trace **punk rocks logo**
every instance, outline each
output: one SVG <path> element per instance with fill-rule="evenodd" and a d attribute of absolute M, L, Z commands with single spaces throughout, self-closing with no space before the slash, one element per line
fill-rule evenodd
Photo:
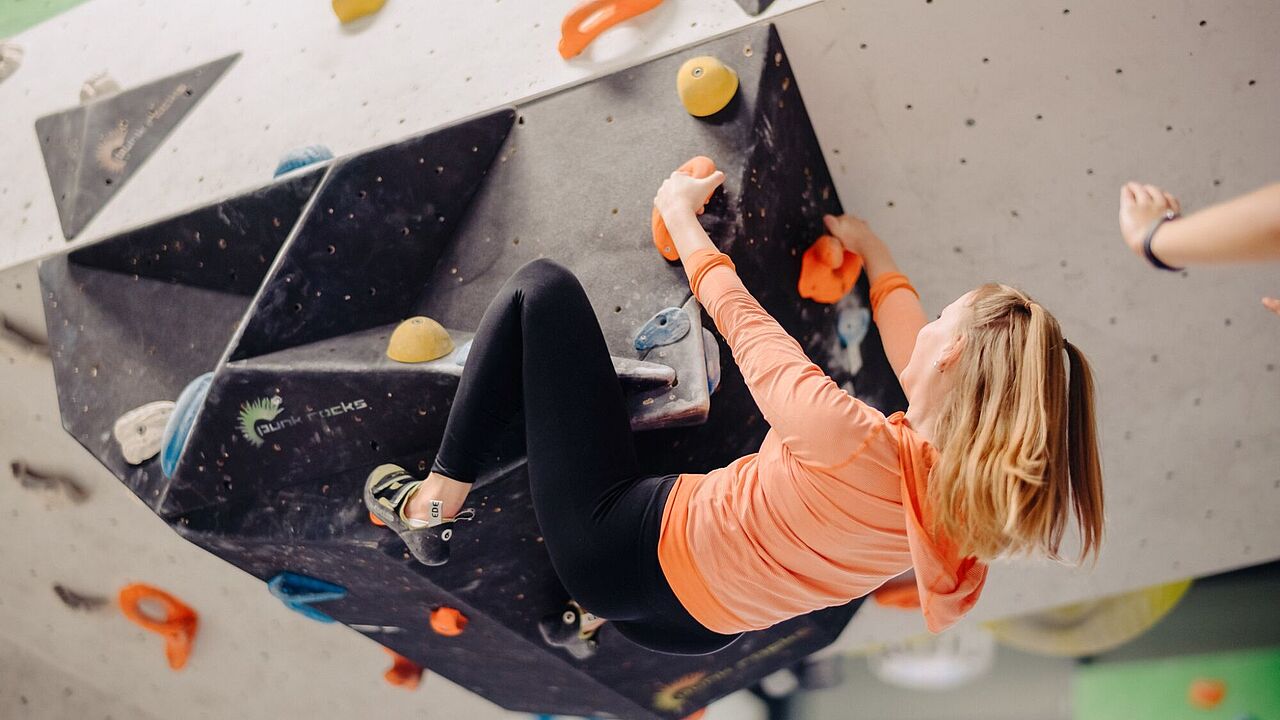
<path fill-rule="evenodd" d="M 363 399 L 343 402 L 317 410 L 311 410 L 302 415 L 288 415 L 280 417 L 284 410 L 283 400 L 278 396 L 241 403 L 239 417 L 239 430 L 242 436 L 256 447 L 262 446 L 267 435 L 308 422 L 313 422 L 330 418 L 358 410 L 368 409 L 368 403 Z"/>

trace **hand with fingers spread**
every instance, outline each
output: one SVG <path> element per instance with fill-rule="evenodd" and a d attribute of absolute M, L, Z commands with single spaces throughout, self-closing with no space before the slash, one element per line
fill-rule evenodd
<path fill-rule="evenodd" d="M 1170 212 L 1176 215 L 1181 215 L 1181 205 L 1177 198 L 1154 185 L 1129 182 L 1122 187 L 1121 194 L 1119 219 L 1122 236 L 1131 250 L 1141 258 L 1144 254 L 1143 247 L 1146 235 L 1157 220 Z"/>

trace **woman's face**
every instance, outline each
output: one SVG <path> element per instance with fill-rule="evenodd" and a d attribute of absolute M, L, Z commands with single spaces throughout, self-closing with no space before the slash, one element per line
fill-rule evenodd
<path fill-rule="evenodd" d="M 975 291 L 970 291 L 947 306 L 934 321 L 925 325 L 918 334 L 912 356 L 903 374 L 904 382 L 919 387 L 919 383 L 935 375 L 944 374 L 959 358 L 963 343 L 962 332 L 971 314 L 970 303 Z"/>

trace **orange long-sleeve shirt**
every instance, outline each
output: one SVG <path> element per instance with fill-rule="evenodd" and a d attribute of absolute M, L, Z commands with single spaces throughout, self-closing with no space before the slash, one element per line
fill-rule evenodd
<path fill-rule="evenodd" d="M 986 577 L 986 567 L 972 558 L 959 558 L 947 539 L 930 536 L 928 510 L 921 505 L 936 451 L 910 428 L 901 412 L 888 417 L 846 393 L 806 357 L 801 347 L 747 292 L 726 254 L 701 249 L 685 261 L 691 287 L 726 340 L 760 411 L 771 427 L 759 451 L 704 475 L 684 474 L 676 480 L 665 507 L 658 550 L 660 564 L 673 592 L 693 617 L 710 630 L 726 634 L 765 628 L 789 618 L 864 596 L 892 578 L 914 567 L 927 626 L 935 633 L 951 625 L 976 602 Z M 888 302 L 911 288 L 900 274 L 876 282 L 877 322 L 890 322 L 883 311 L 917 304 Z"/>

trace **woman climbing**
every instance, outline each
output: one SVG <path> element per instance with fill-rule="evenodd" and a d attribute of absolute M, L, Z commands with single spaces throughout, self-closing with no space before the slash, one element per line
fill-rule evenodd
<path fill-rule="evenodd" d="M 1102 532 L 1103 504 L 1089 365 L 1046 310 L 1020 291 L 993 283 L 964 294 L 927 325 L 917 295 L 867 224 L 850 216 L 826 218 L 828 230 L 862 258 L 872 283 L 872 306 L 891 363 L 909 400 L 909 411 L 888 417 L 842 391 L 745 289 L 730 259 L 714 247 L 695 216 L 724 178 L 718 171 L 702 181 L 677 172 L 664 182 L 655 199 L 696 294 L 726 340 L 763 417 L 771 427 L 758 452 L 704 474 L 642 477 L 638 469 L 626 407 L 597 319 L 579 283 L 566 269 L 544 259 L 526 265 L 509 280 L 482 318 L 432 471 L 421 481 L 395 466 L 382 465 L 369 476 L 364 497 L 374 515 L 398 532 L 419 561 L 440 564 L 487 444 L 516 413 L 524 412 L 531 499 L 556 573 L 577 603 L 564 613 L 562 629 L 544 622 L 543 635 L 581 658 L 591 653 L 600 617 L 638 644 L 660 652 L 699 654 L 719 650 L 743 633 L 866 595 L 890 579 L 914 568 L 925 619 L 933 632 L 950 626 L 975 604 L 986 577 L 985 561 L 1003 553 L 1036 552 L 1056 556 L 1073 514 L 1081 535 L 1081 557 L 1097 553 Z"/>

